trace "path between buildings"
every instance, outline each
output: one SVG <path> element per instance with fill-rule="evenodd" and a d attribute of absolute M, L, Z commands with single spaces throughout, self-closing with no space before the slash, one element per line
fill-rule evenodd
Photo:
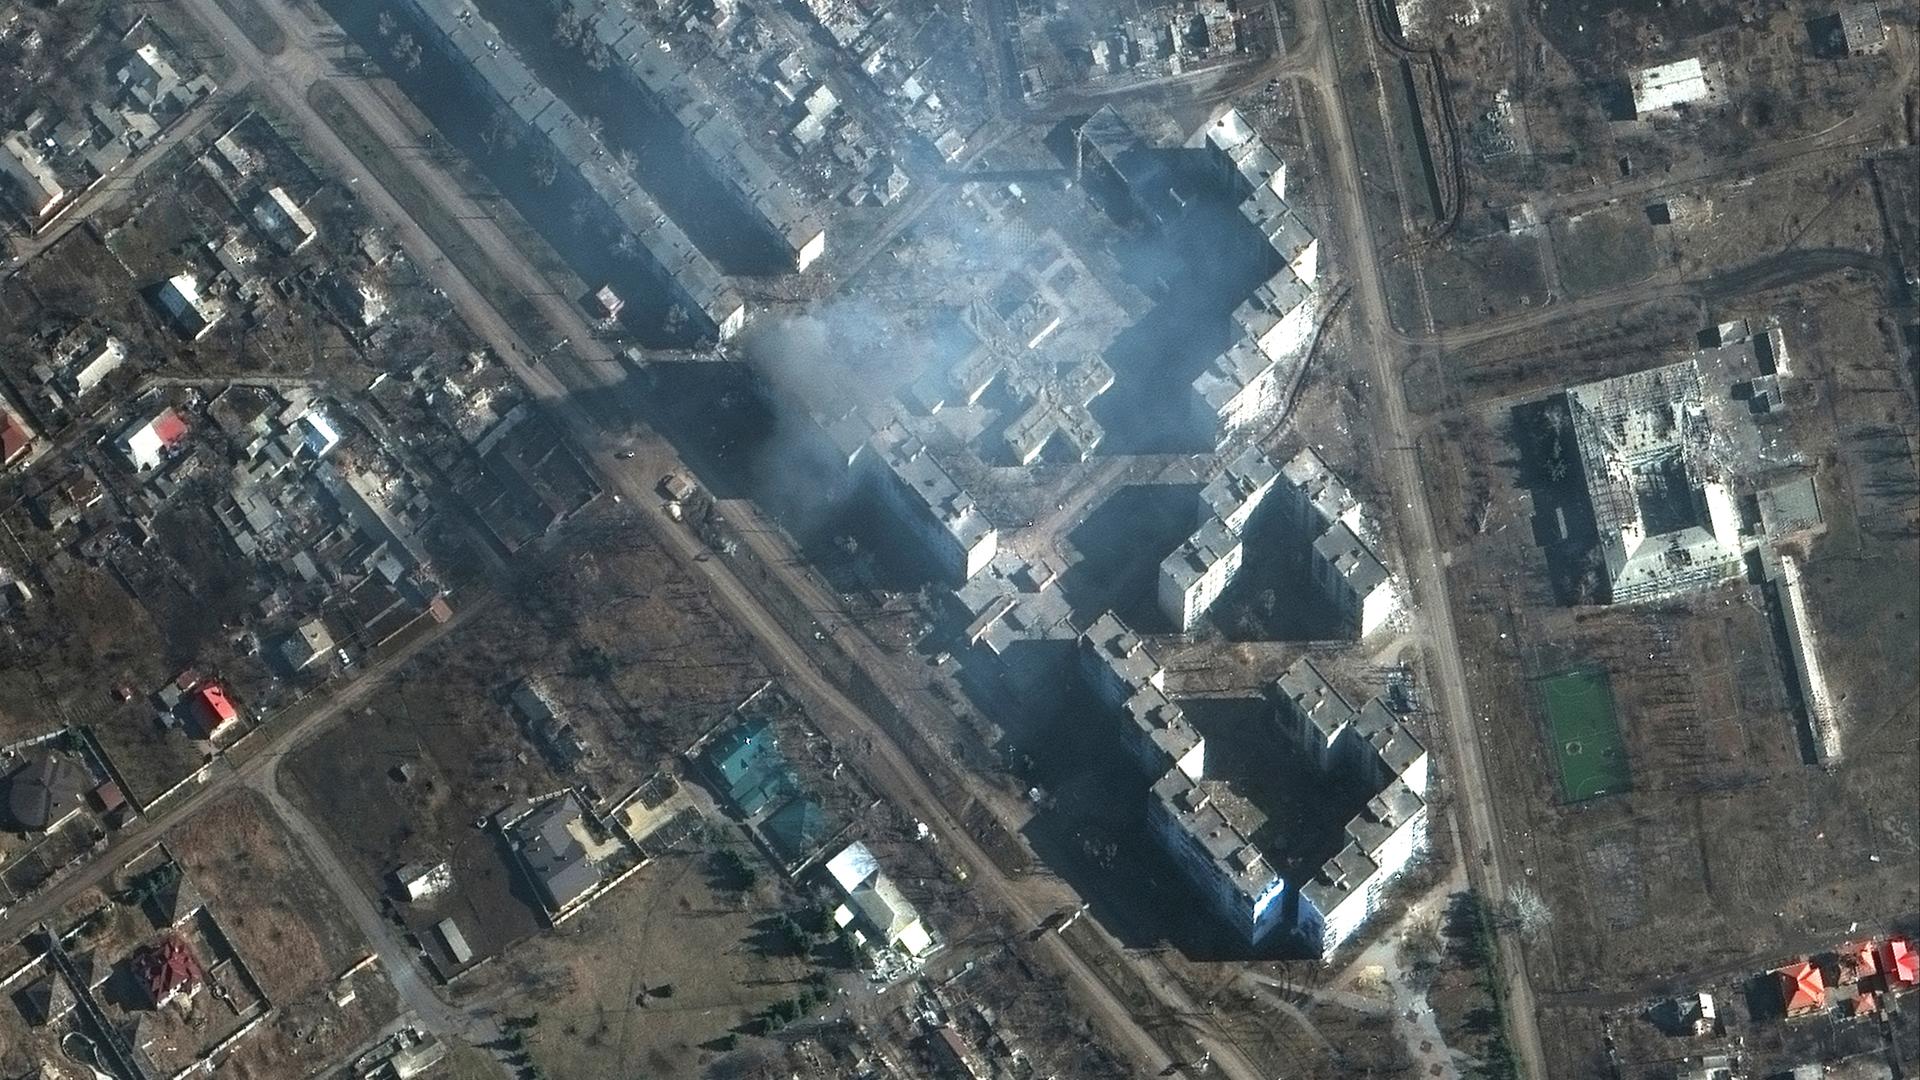
<path fill-rule="evenodd" d="M 1369 221 L 1349 111 L 1333 48 L 1317 50 L 1318 81 L 1309 84 L 1322 95 L 1328 129 L 1318 134 L 1327 142 L 1337 226 L 1344 233 L 1341 255 L 1350 261 L 1343 274 L 1353 282 L 1358 312 L 1359 350 L 1371 359 L 1380 417 L 1379 458 L 1397 502 L 1390 510 L 1401 523 L 1406 570 L 1427 650 L 1437 704 L 1447 724 L 1451 760 L 1444 761 L 1443 777 L 1456 789 L 1467 844 L 1459 852 L 1471 879 L 1485 897 L 1504 896 L 1501 835 L 1490 777 L 1484 765 L 1481 730 L 1467 692 L 1464 666 L 1454 628 L 1449 589 L 1417 443 L 1419 428 L 1407 406 L 1400 368 L 1402 350 L 1390 344 L 1399 336 L 1392 322 L 1376 252 L 1376 238 L 1382 236 Z M 1548 1080 L 1531 981 L 1517 937 L 1503 930 L 1498 943 L 1507 1031 L 1524 1076 Z M 1328 5 L 1353 0 L 1321 0 L 1309 10 L 1330 27 L 1333 22 Z"/>
<path fill-rule="evenodd" d="M 649 431 L 634 445 L 635 460 L 617 462 L 610 438 L 578 397 L 601 387 L 592 370 L 607 370 L 617 359 L 594 339 L 583 315 L 555 293 L 461 185 L 418 149 L 420 140 L 366 82 L 340 75 L 323 76 L 431 196 L 448 208 L 494 263 L 561 333 L 570 336 L 585 363 L 574 384 L 562 381 L 550 367 L 530 364 L 528 346 L 314 110 L 299 74 L 333 70 L 325 57 L 340 35 L 317 29 L 279 0 L 261 0 L 261 6 L 288 34 L 287 52 L 270 60 L 254 49 L 213 0 L 181 0 L 306 133 L 309 147 L 357 185 L 369 207 L 394 224 L 399 240 L 440 284 L 474 331 L 482 336 L 569 429 L 607 486 L 640 510 L 664 545 L 691 574 L 705 577 L 726 612 L 756 639 L 797 690 L 820 705 L 812 714 L 825 731 L 846 740 L 865 734 L 876 749 L 864 762 L 871 782 L 904 809 L 930 824 L 970 868 L 974 885 L 1021 923 L 1036 925 L 1042 912 L 1026 901 L 949 814 L 889 734 L 819 673 L 806 653 L 720 560 L 708 557 L 691 531 L 669 520 L 651 489 L 661 474 L 681 466 L 670 446 Z M 1147 1032 L 1088 962 L 1057 935 L 1045 935 L 1036 945 L 1117 1041 L 1115 1048 L 1155 1072 L 1178 1066 L 1178 1057 Z M 1230 1043 L 1200 1031 L 1199 1039 L 1222 1074 L 1241 1080 L 1262 1076 Z M 792 572 L 785 560 L 773 567 L 783 577 Z M 1168 987 L 1148 978 L 1147 985 L 1164 992 Z"/>

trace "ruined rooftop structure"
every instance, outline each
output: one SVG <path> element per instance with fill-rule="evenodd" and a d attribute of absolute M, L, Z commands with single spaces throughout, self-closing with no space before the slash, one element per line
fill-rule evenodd
<path fill-rule="evenodd" d="M 1719 583 L 1739 571 L 1741 549 L 1739 512 L 1711 452 L 1711 435 L 1696 365 L 1690 360 L 1586 384 L 1567 391 L 1569 409 L 1605 562 L 1611 602 L 1622 603 L 1656 600 Z"/>
<path fill-rule="evenodd" d="M 429 38 L 464 68 L 470 83 L 497 107 L 547 143 L 557 160 L 565 165 L 647 256 L 661 277 L 670 284 L 691 315 L 704 320 L 708 331 L 724 340 L 743 327 L 745 304 L 724 276 L 618 162 L 587 122 L 543 85 L 521 59 L 505 45 L 499 32 L 462 0 L 409 0 L 410 6 L 432 33 Z"/>
<path fill-rule="evenodd" d="M 950 584 L 959 585 L 984 569 L 997 553 L 998 533 L 979 508 L 975 500 L 928 451 L 924 443 L 897 421 L 873 433 L 864 454 L 882 474 L 881 492 L 902 518 L 912 526 L 930 557 Z"/>
<path fill-rule="evenodd" d="M 776 239 L 793 270 L 804 271 L 826 251 L 826 230 L 807 209 L 800 196 L 748 139 L 747 134 L 728 111 L 714 103 L 724 98 L 700 82 L 657 35 L 620 6 L 592 0 L 568 0 L 563 6 L 583 20 L 589 34 L 602 45 L 627 83 L 642 93 L 642 99 L 655 109 L 674 118 L 684 132 L 684 145 L 765 233 Z"/>

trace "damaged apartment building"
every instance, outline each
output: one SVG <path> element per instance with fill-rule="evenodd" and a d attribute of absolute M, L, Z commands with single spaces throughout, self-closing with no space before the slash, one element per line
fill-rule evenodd
<path fill-rule="evenodd" d="M 506 44 L 498 31 L 462 0 L 411 0 L 409 5 L 433 42 L 454 62 L 478 96 L 547 148 L 566 173 L 570 172 L 592 201 L 645 256 L 680 305 L 704 334 L 726 340 L 745 325 L 745 302 L 720 270 L 697 248 L 628 171 L 620 167 L 617 157 L 595 132 L 595 128 L 547 88 Z"/>
<path fill-rule="evenodd" d="M 1149 834 L 1208 902 L 1215 917 L 1249 947 L 1288 939 L 1311 955 L 1325 957 L 1347 941 L 1379 908 L 1383 892 L 1426 848 L 1428 759 L 1424 748 L 1378 698 L 1357 709 L 1338 693 L 1311 662 L 1302 658 L 1276 683 L 1263 728 L 1251 737 L 1291 788 L 1283 797 L 1316 807 L 1299 829 L 1284 828 L 1265 806 L 1269 793 L 1247 789 L 1238 779 L 1214 778 L 1204 738 L 1165 691 L 1165 667 L 1140 638 L 1109 613 L 1096 620 L 1080 640 L 1081 672 L 1101 706 L 1115 713 L 1121 742 L 1151 784 L 1147 814 Z"/>
<path fill-rule="evenodd" d="M 679 149 L 726 192 L 757 230 L 776 242 L 788 270 L 804 271 L 826 252 L 826 230 L 770 162 L 756 149 L 735 117 L 717 104 L 724 96 L 705 86 L 659 37 L 621 7 L 590 0 L 569 0 L 560 6 L 577 17 L 642 104 L 676 122 L 682 137 Z"/>
<path fill-rule="evenodd" d="M 1361 504 L 1314 450 L 1305 448 L 1278 470 L 1256 447 L 1241 454 L 1199 493 L 1199 528 L 1160 564 L 1157 594 L 1160 610 L 1181 633 L 1191 633 L 1232 583 L 1243 565 L 1246 538 L 1276 492 L 1281 534 L 1289 541 L 1306 546 L 1306 562 L 1319 600 L 1330 607 L 1343 637 L 1365 639 L 1387 624 L 1398 606 L 1394 578 L 1378 555 L 1373 528 Z"/>
<path fill-rule="evenodd" d="M 1194 133 L 1183 153 L 1201 155 L 1213 175 L 1237 201 L 1238 210 L 1269 276 L 1232 312 L 1237 338 L 1190 385 L 1195 430 L 1208 434 L 1218 446 L 1278 408 L 1303 369 L 1325 301 L 1319 282 L 1319 241 L 1286 197 L 1288 168 L 1236 109 L 1228 109 Z M 1169 164 L 1169 151 L 1147 147 L 1117 111 L 1108 105 L 1092 115 L 1077 133 L 1076 154 L 1081 171 L 1117 198 L 1130 216 L 1167 230 L 1176 229 L 1196 195 L 1186 189 L 1186 175 Z"/>

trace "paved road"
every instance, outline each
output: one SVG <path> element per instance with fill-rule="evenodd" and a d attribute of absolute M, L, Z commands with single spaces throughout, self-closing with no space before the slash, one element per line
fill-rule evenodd
<path fill-rule="evenodd" d="M 203 786 L 181 795 L 114 834 L 109 846 L 83 867 L 44 892 L 6 911 L 0 919 L 0 940 L 15 940 L 85 891 L 104 882 L 129 861 L 175 827 L 238 786 L 278 766 L 279 761 L 325 729 L 420 652 L 492 604 L 491 594 L 474 594 L 461 599 L 449 621 L 431 627 L 412 640 L 372 663 L 363 665 L 357 679 L 336 686 L 271 721 L 271 726 L 253 737 L 263 741 L 236 764 L 226 757 L 215 761 Z"/>
<path fill-rule="evenodd" d="M 1018 925 L 1033 925 L 1052 910 L 1033 907 L 947 812 L 917 769 L 884 729 L 818 673 L 808 655 L 720 560 L 709 558 L 690 532 L 667 517 L 651 489 L 661 474 L 680 465 L 671 448 L 651 433 L 616 444 L 580 402 L 600 388 L 591 372 L 615 364 L 617 359 L 595 340 L 583 314 L 554 291 L 461 185 L 420 149 L 421 140 L 369 83 L 333 73 L 339 30 L 315 25 L 280 0 L 263 0 L 261 7 L 287 32 L 287 51 L 270 59 L 254 49 L 213 0 L 181 0 L 303 131 L 310 148 L 340 174 L 351 178 L 370 210 L 394 224 L 398 240 L 435 279 L 471 327 L 493 346 L 582 445 L 606 486 L 642 512 L 664 545 L 690 572 L 706 578 L 722 608 L 757 640 L 796 691 L 816 706 L 812 714 L 827 733 L 843 740 L 870 739 L 876 751 L 863 763 L 874 787 L 934 828 L 971 870 L 974 886 Z M 455 217 L 519 291 L 536 304 L 555 330 L 570 337 L 587 366 L 562 380 L 551 368 L 530 363 L 527 345 L 313 109 L 305 93 L 313 80 L 325 78 L 421 184 Z M 1057 935 L 1045 935 L 1035 947 L 1067 977 L 1068 989 L 1087 1004 L 1089 1015 L 1115 1039 L 1114 1049 L 1158 1074 L 1179 1058 L 1146 1030 L 1087 962 Z M 1222 1075 L 1251 1080 L 1261 1076 L 1232 1046 L 1202 1037 Z M 621 447 L 635 452 L 632 461 L 614 458 Z"/>
<path fill-rule="evenodd" d="M 1467 693 L 1464 666 L 1455 631 L 1447 578 L 1416 442 L 1420 427 L 1408 408 L 1400 370 L 1401 358 L 1376 256 L 1376 238 L 1386 235 L 1370 222 L 1348 109 L 1330 32 L 1320 36 L 1328 45 L 1317 52 L 1316 77 L 1308 83 L 1323 96 L 1328 129 L 1320 134 L 1329 147 L 1337 221 L 1343 240 L 1337 255 L 1349 261 L 1341 270 L 1354 284 L 1359 339 L 1354 346 L 1371 360 L 1379 423 L 1376 438 L 1396 505 L 1389 510 L 1400 524 L 1412 596 L 1428 649 L 1429 675 L 1449 731 L 1452 758 L 1443 774 L 1454 786 L 1466 844 L 1460 854 L 1477 889 L 1488 898 L 1504 897 L 1505 882 L 1495 798 L 1481 745 L 1482 729 Z M 1497 951 L 1507 997 L 1505 1007 L 1509 1037 L 1524 1074 L 1538 1080 L 1548 1080 L 1530 977 L 1517 938 L 1503 930 Z M 1332 26 L 1329 4 L 1353 0 L 1321 0 L 1309 10 Z"/>

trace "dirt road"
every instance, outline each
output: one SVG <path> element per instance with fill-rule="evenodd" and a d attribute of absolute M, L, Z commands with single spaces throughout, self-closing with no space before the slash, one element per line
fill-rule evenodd
<path fill-rule="evenodd" d="M 446 623 L 435 625 L 393 652 L 363 667 L 355 680 L 336 685 L 311 704 L 298 706 L 271 721 L 271 726 L 257 734 L 259 749 L 247 746 L 248 756 L 238 759 L 216 758 L 204 783 L 116 832 L 106 848 L 84 867 L 37 896 L 6 911 L 0 918 L 0 940 L 14 940 L 82 893 L 106 881 L 130 859 L 164 837 L 166 833 L 235 788 L 273 770 L 282 759 L 330 726 L 415 656 L 491 605 L 492 594 L 474 594 L 458 599 L 454 614 Z"/>

